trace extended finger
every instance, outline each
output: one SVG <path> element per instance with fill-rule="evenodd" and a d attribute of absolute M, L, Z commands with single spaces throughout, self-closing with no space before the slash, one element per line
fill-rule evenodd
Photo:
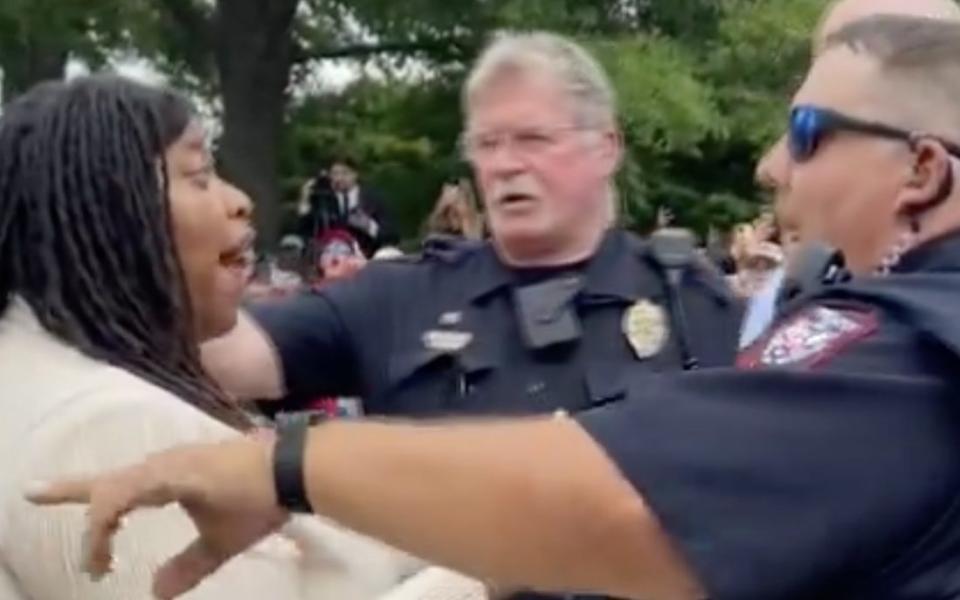
<path fill-rule="evenodd" d="M 88 503 L 95 480 L 90 478 L 76 478 L 74 479 L 64 479 L 52 482 L 35 481 L 25 485 L 24 494 L 27 500 L 38 505 L 52 505 L 72 503 Z"/>

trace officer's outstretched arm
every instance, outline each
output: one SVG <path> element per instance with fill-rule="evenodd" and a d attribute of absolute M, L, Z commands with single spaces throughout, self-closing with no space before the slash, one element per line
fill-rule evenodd
<path fill-rule="evenodd" d="M 493 583 L 497 588 L 596 592 L 625 598 L 685 600 L 703 597 L 696 579 L 676 552 L 651 511 L 593 439 L 572 419 L 538 419 L 457 425 L 389 424 L 370 422 L 331 422 L 310 430 L 304 468 L 309 500 L 315 510 L 346 526 L 381 539 L 422 558 Z M 142 464 L 94 477 L 40 486 L 30 490 L 34 503 L 90 502 L 87 553 L 82 562 L 91 573 L 101 577 L 112 565 L 110 539 L 123 524 L 123 515 L 140 506 L 158 506 L 178 501 L 193 520 L 201 537 L 159 571 L 155 590 L 159 598 L 173 598 L 191 588 L 284 522 L 285 514 L 277 505 L 272 470 L 273 440 L 255 435 L 217 445 L 184 446 L 155 455 Z"/>
<path fill-rule="evenodd" d="M 278 355 L 267 335 L 244 310 L 240 310 L 237 325 L 230 332 L 223 336 L 202 344 L 201 351 L 202 363 L 207 371 L 223 389 L 240 401 L 278 399 L 283 395 L 282 371 Z"/>
<path fill-rule="evenodd" d="M 359 423 L 333 423 L 314 429 L 308 441 L 306 469 L 309 497 L 317 512 L 425 558 L 508 588 L 533 588 L 546 591 L 585 591 L 646 600 L 662 598 L 680 599 L 704 597 L 697 582 L 646 504 L 593 439 L 572 419 L 537 420 L 454 426 Z"/>

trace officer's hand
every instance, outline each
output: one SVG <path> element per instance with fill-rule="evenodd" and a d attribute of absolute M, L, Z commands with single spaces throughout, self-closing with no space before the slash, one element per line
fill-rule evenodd
<path fill-rule="evenodd" d="M 151 456 L 143 463 L 87 479 L 65 480 L 49 484 L 33 484 L 28 491 L 28 499 L 37 504 L 88 503 L 88 526 L 85 536 L 83 567 L 97 580 L 109 572 L 112 560 L 111 539 L 122 524 L 124 516 L 139 507 L 159 507 L 177 501 L 197 526 L 199 537 L 179 554 L 166 563 L 155 576 L 154 593 L 162 600 L 173 598 L 187 592 L 229 560 L 280 527 L 287 520 L 287 514 L 278 507 L 272 480 L 272 439 L 268 436 L 242 438 L 218 444 L 184 446 Z"/>

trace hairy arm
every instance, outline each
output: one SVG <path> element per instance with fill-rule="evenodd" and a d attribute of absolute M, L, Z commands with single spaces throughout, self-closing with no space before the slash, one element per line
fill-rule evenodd
<path fill-rule="evenodd" d="M 673 548 L 647 506 L 595 442 L 573 420 L 557 419 L 452 426 L 363 423 L 332 423 L 313 430 L 309 439 L 306 465 L 309 497 L 316 511 L 427 559 L 510 588 L 531 588 L 550 591 L 589 591 L 636 598 L 700 598 L 698 583 Z"/>

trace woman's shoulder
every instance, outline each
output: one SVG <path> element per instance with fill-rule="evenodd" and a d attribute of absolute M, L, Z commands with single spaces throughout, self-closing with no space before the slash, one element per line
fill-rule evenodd
<path fill-rule="evenodd" d="M 138 413 L 146 408 L 148 413 L 154 417 L 192 421 L 214 421 L 168 391 L 131 372 L 85 354 L 59 339 L 41 327 L 32 313 L 22 302 L 12 304 L 0 320 L 0 409 L 6 416 L 0 421 L 0 439 L 21 438 L 41 429 L 68 425 L 75 421 L 86 422 L 106 412 L 114 416 L 108 423 L 116 423 L 124 415 L 129 419 L 138 419 Z"/>
<path fill-rule="evenodd" d="M 16 472 L 7 474 L 15 481 L 50 478 L 60 475 L 119 467 L 141 459 L 146 455 L 183 443 L 214 441 L 236 435 L 236 431 L 210 417 L 171 393 L 133 374 L 114 367 L 100 369 L 78 386 L 51 400 L 41 412 L 33 412 L 14 426 L 3 426 L 7 434 L 0 444 L 25 458 L 12 466 Z"/>
<path fill-rule="evenodd" d="M 29 433 L 34 439 L 73 437 L 76 432 L 82 434 L 85 444 L 98 445 L 98 438 L 115 449 L 119 445 L 130 445 L 146 451 L 162 450 L 165 446 L 225 437 L 236 433 L 233 429 L 217 421 L 172 393 L 136 375 L 119 368 L 110 367 L 101 370 L 80 389 L 75 390 L 32 427 Z"/>
<path fill-rule="evenodd" d="M 89 435 L 96 433 L 124 433 L 123 438 L 130 438 L 129 426 L 145 432 L 156 430 L 150 437 L 175 435 L 180 437 L 196 429 L 195 434 L 207 431 L 229 433 L 231 429 L 215 420 L 172 393 L 126 370 L 108 365 L 102 365 L 93 370 L 81 381 L 75 381 L 72 389 L 62 389 L 62 394 L 48 405 L 44 414 L 37 414 L 26 433 L 32 435 L 45 431 L 62 431 L 80 427 Z M 175 426 L 174 432 L 168 429 Z"/>

